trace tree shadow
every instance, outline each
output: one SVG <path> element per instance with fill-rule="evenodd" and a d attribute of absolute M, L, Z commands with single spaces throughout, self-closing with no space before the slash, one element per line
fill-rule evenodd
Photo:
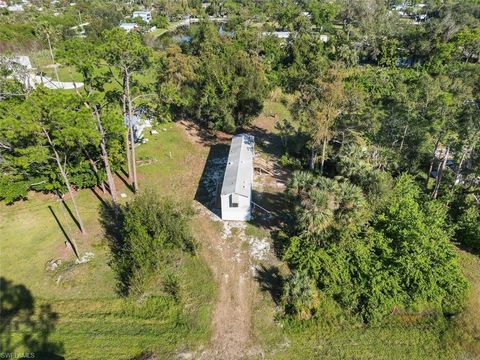
<path fill-rule="evenodd" d="M 67 211 L 70 217 L 74 222 L 79 230 L 81 230 L 80 224 L 79 223 L 77 219 L 72 212 L 70 208 L 66 202 L 63 197 L 61 197 L 61 201 L 64 207 Z"/>
<path fill-rule="evenodd" d="M 257 270 L 255 278 L 259 284 L 261 291 L 270 293 L 272 299 L 276 305 L 279 305 L 281 301 L 281 296 L 282 296 L 284 280 L 277 266 L 267 266 L 261 265 Z"/>
<path fill-rule="evenodd" d="M 114 173 L 118 176 L 118 177 L 128 189 L 132 192 L 134 192 L 134 188 L 133 187 L 127 180 L 128 177 L 123 169 L 122 168 L 122 173 L 126 175 L 122 176 L 118 171 Z"/>
<path fill-rule="evenodd" d="M 207 208 L 212 211 L 218 210 L 220 208 L 219 199 L 219 193 L 221 189 L 229 151 L 229 146 L 225 144 L 215 144 L 210 147 L 208 156 L 200 179 L 196 190 L 195 199 Z"/>
<path fill-rule="evenodd" d="M 3 277 L 0 277 L 0 288 L 2 296 L 0 303 L 0 354 L 17 355 L 22 354 L 26 357 L 38 359 L 48 359 L 53 360 L 65 358 L 61 355 L 64 351 L 63 343 L 57 342 L 53 342 L 49 340 L 50 335 L 55 331 L 55 327 L 59 317 L 57 313 L 53 311 L 50 304 L 43 304 L 38 308 L 35 307 L 35 300 L 29 289 L 21 284 L 15 284 L 11 281 Z"/>
<path fill-rule="evenodd" d="M 220 141 L 225 140 L 232 136 L 219 131 L 215 131 L 208 129 L 204 126 L 200 125 L 193 121 L 180 120 L 178 122 L 192 138 L 194 138 L 197 143 L 208 146 L 212 146 L 216 144 Z"/>
<path fill-rule="evenodd" d="M 277 192 L 259 191 L 254 189 L 252 192 L 252 201 L 258 206 L 255 210 L 256 220 L 268 228 L 277 227 L 288 220 L 290 204 L 287 198 L 283 192 Z"/>
<path fill-rule="evenodd" d="M 480 244 L 472 246 L 472 244 L 467 244 L 463 242 L 457 240 L 456 242 L 455 240 L 455 245 L 460 249 L 473 255 L 480 257 Z"/>
<path fill-rule="evenodd" d="M 56 215 L 56 214 L 51 206 L 49 205 L 48 207 L 51 213 L 60 229 L 66 240 L 70 245 L 70 246 L 73 250 L 78 260 L 79 257 L 76 247 L 75 247 L 74 243 L 65 230 L 63 226 Z"/>
<path fill-rule="evenodd" d="M 104 205 L 105 203 L 105 201 L 97 191 L 95 187 L 94 187 L 90 188 L 90 189 L 95 196 L 100 202 L 100 203 Z"/>
<path fill-rule="evenodd" d="M 247 132 L 255 137 L 255 144 L 264 152 L 268 154 L 278 158 L 282 156 L 284 152 L 282 142 L 280 136 L 255 125 L 253 125 L 247 129 Z"/>
<path fill-rule="evenodd" d="M 124 296 L 128 295 L 131 282 L 132 269 L 122 265 L 123 261 L 122 261 L 125 248 L 125 243 L 122 231 L 124 224 L 124 214 L 121 208 L 110 201 L 105 201 L 100 208 L 100 222 L 103 228 L 112 256 L 109 266 L 113 269 L 117 280 L 116 289 L 117 294 Z"/>

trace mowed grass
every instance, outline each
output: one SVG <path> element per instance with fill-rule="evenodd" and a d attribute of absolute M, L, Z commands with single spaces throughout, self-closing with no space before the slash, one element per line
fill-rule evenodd
<path fill-rule="evenodd" d="M 29 200 L 9 206 L 0 203 L 0 276 L 27 287 L 35 298 L 37 308 L 43 304 L 50 304 L 59 317 L 56 329 L 48 340 L 63 344 L 65 357 L 69 359 L 129 359 L 147 351 L 155 351 L 161 359 L 174 357 L 177 350 L 192 349 L 208 342 L 210 335 L 210 316 L 216 292 L 214 280 L 206 263 L 201 257 L 182 256 L 175 271 L 179 278 L 180 290 L 180 301 L 176 302 L 162 292 L 161 279 L 153 279 L 151 289 L 141 298 L 124 299 L 117 296 L 115 276 L 109 265 L 109 247 L 104 237 L 99 218 L 100 200 L 91 190 L 82 190 L 75 195 L 88 235 L 82 236 L 69 213 L 52 195 L 32 194 Z M 154 188 L 162 195 L 190 202 L 194 195 L 207 153 L 189 141 L 183 131 L 176 124 L 165 124 L 158 127 L 159 134 L 150 136 L 147 130 L 145 136 L 150 140 L 136 148 L 141 191 L 147 188 Z M 69 238 L 77 244 L 81 256 L 88 252 L 94 253 L 93 258 L 86 264 L 75 264 L 75 258 L 71 250 L 65 246 L 65 237 L 55 217 Z M 62 263 L 57 270 L 46 270 L 47 261 L 62 258 Z M 118 180 L 119 192 L 125 193 L 128 201 L 134 195 Z M 71 201 L 67 200 L 68 208 L 73 212 Z"/>

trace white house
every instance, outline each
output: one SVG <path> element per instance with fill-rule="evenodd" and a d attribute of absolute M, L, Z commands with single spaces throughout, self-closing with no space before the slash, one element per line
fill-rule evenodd
<path fill-rule="evenodd" d="M 140 109 L 136 109 L 132 116 L 132 125 L 135 143 L 140 143 L 144 142 L 144 132 L 145 128 L 152 128 L 152 122 L 144 113 L 143 115 Z M 128 114 L 124 118 L 125 126 L 129 127 L 128 126 Z"/>
<path fill-rule="evenodd" d="M 228 157 L 221 193 L 221 216 L 222 220 L 236 220 L 245 221 L 251 219 L 251 202 L 253 178 L 254 137 L 247 134 L 240 134 L 233 137 Z"/>
<path fill-rule="evenodd" d="M 24 5 L 18 4 L 14 4 L 16 5 L 11 5 L 7 7 L 7 10 L 11 12 L 22 12 L 24 11 L 23 6 Z"/>
<path fill-rule="evenodd" d="M 138 29 L 138 25 L 135 23 L 122 23 L 118 26 L 127 32 Z"/>
<path fill-rule="evenodd" d="M 290 35 L 290 32 L 288 31 L 275 31 L 271 32 L 263 32 L 262 34 L 265 36 L 273 36 L 282 39 L 288 39 Z"/>
<path fill-rule="evenodd" d="M 134 11 L 132 15 L 132 18 L 140 17 L 141 19 L 147 23 L 150 23 L 151 19 L 152 21 L 152 16 L 150 11 Z"/>

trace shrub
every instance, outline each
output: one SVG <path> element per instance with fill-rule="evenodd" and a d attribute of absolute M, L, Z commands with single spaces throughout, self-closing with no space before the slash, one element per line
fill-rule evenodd
<path fill-rule="evenodd" d="M 300 319 L 308 319 L 314 315 L 319 306 L 319 298 L 318 291 L 313 280 L 304 272 L 294 272 L 287 280 L 285 284 L 282 298 L 282 302 L 285 308 L 286 313 L 289 314 L 294 315 Z"/>
<path fill-rule="evenodd" d="M 149 276 L 171 261 L 179 250 L 192 253 L 195 251 L 195 243 L 189 227 L 189 221 L 192 211 L 168 199 L 161 199 L 155 192 L 149 191 L 137 197 L 125 206 L 120 207 L 118 218 L 120 219 L 118 233 L 114 240 L 112 266 L 117 276 L 120 293 L 127 296 L 133 288 L 137 292 L 141 292 Z M 172 289 L 172 281 L 168 281 L 168 288 Z"/>

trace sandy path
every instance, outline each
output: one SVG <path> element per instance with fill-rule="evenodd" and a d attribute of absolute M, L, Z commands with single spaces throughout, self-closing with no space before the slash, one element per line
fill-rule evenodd
<path fill-rule="evenodd" d="M 254 290 L 254 283 L 250 271 L 250 263 L 248 253 L 241 248 L 242 240 L 237 236 L 219 235 L 208 221 L 203 221 L 204 232 L 205 236 L 203 240 L 203 254 L 211 266 L 218 283 L 218 296 L 213 315 L 213 332 L 210 347 L 199 356 L 200 359 L 223 359 L 228 360 L 243 359 L 248 356 L 249 348 L 251 344 L 250 330 L 251 326 L 251 312 Z"/>

